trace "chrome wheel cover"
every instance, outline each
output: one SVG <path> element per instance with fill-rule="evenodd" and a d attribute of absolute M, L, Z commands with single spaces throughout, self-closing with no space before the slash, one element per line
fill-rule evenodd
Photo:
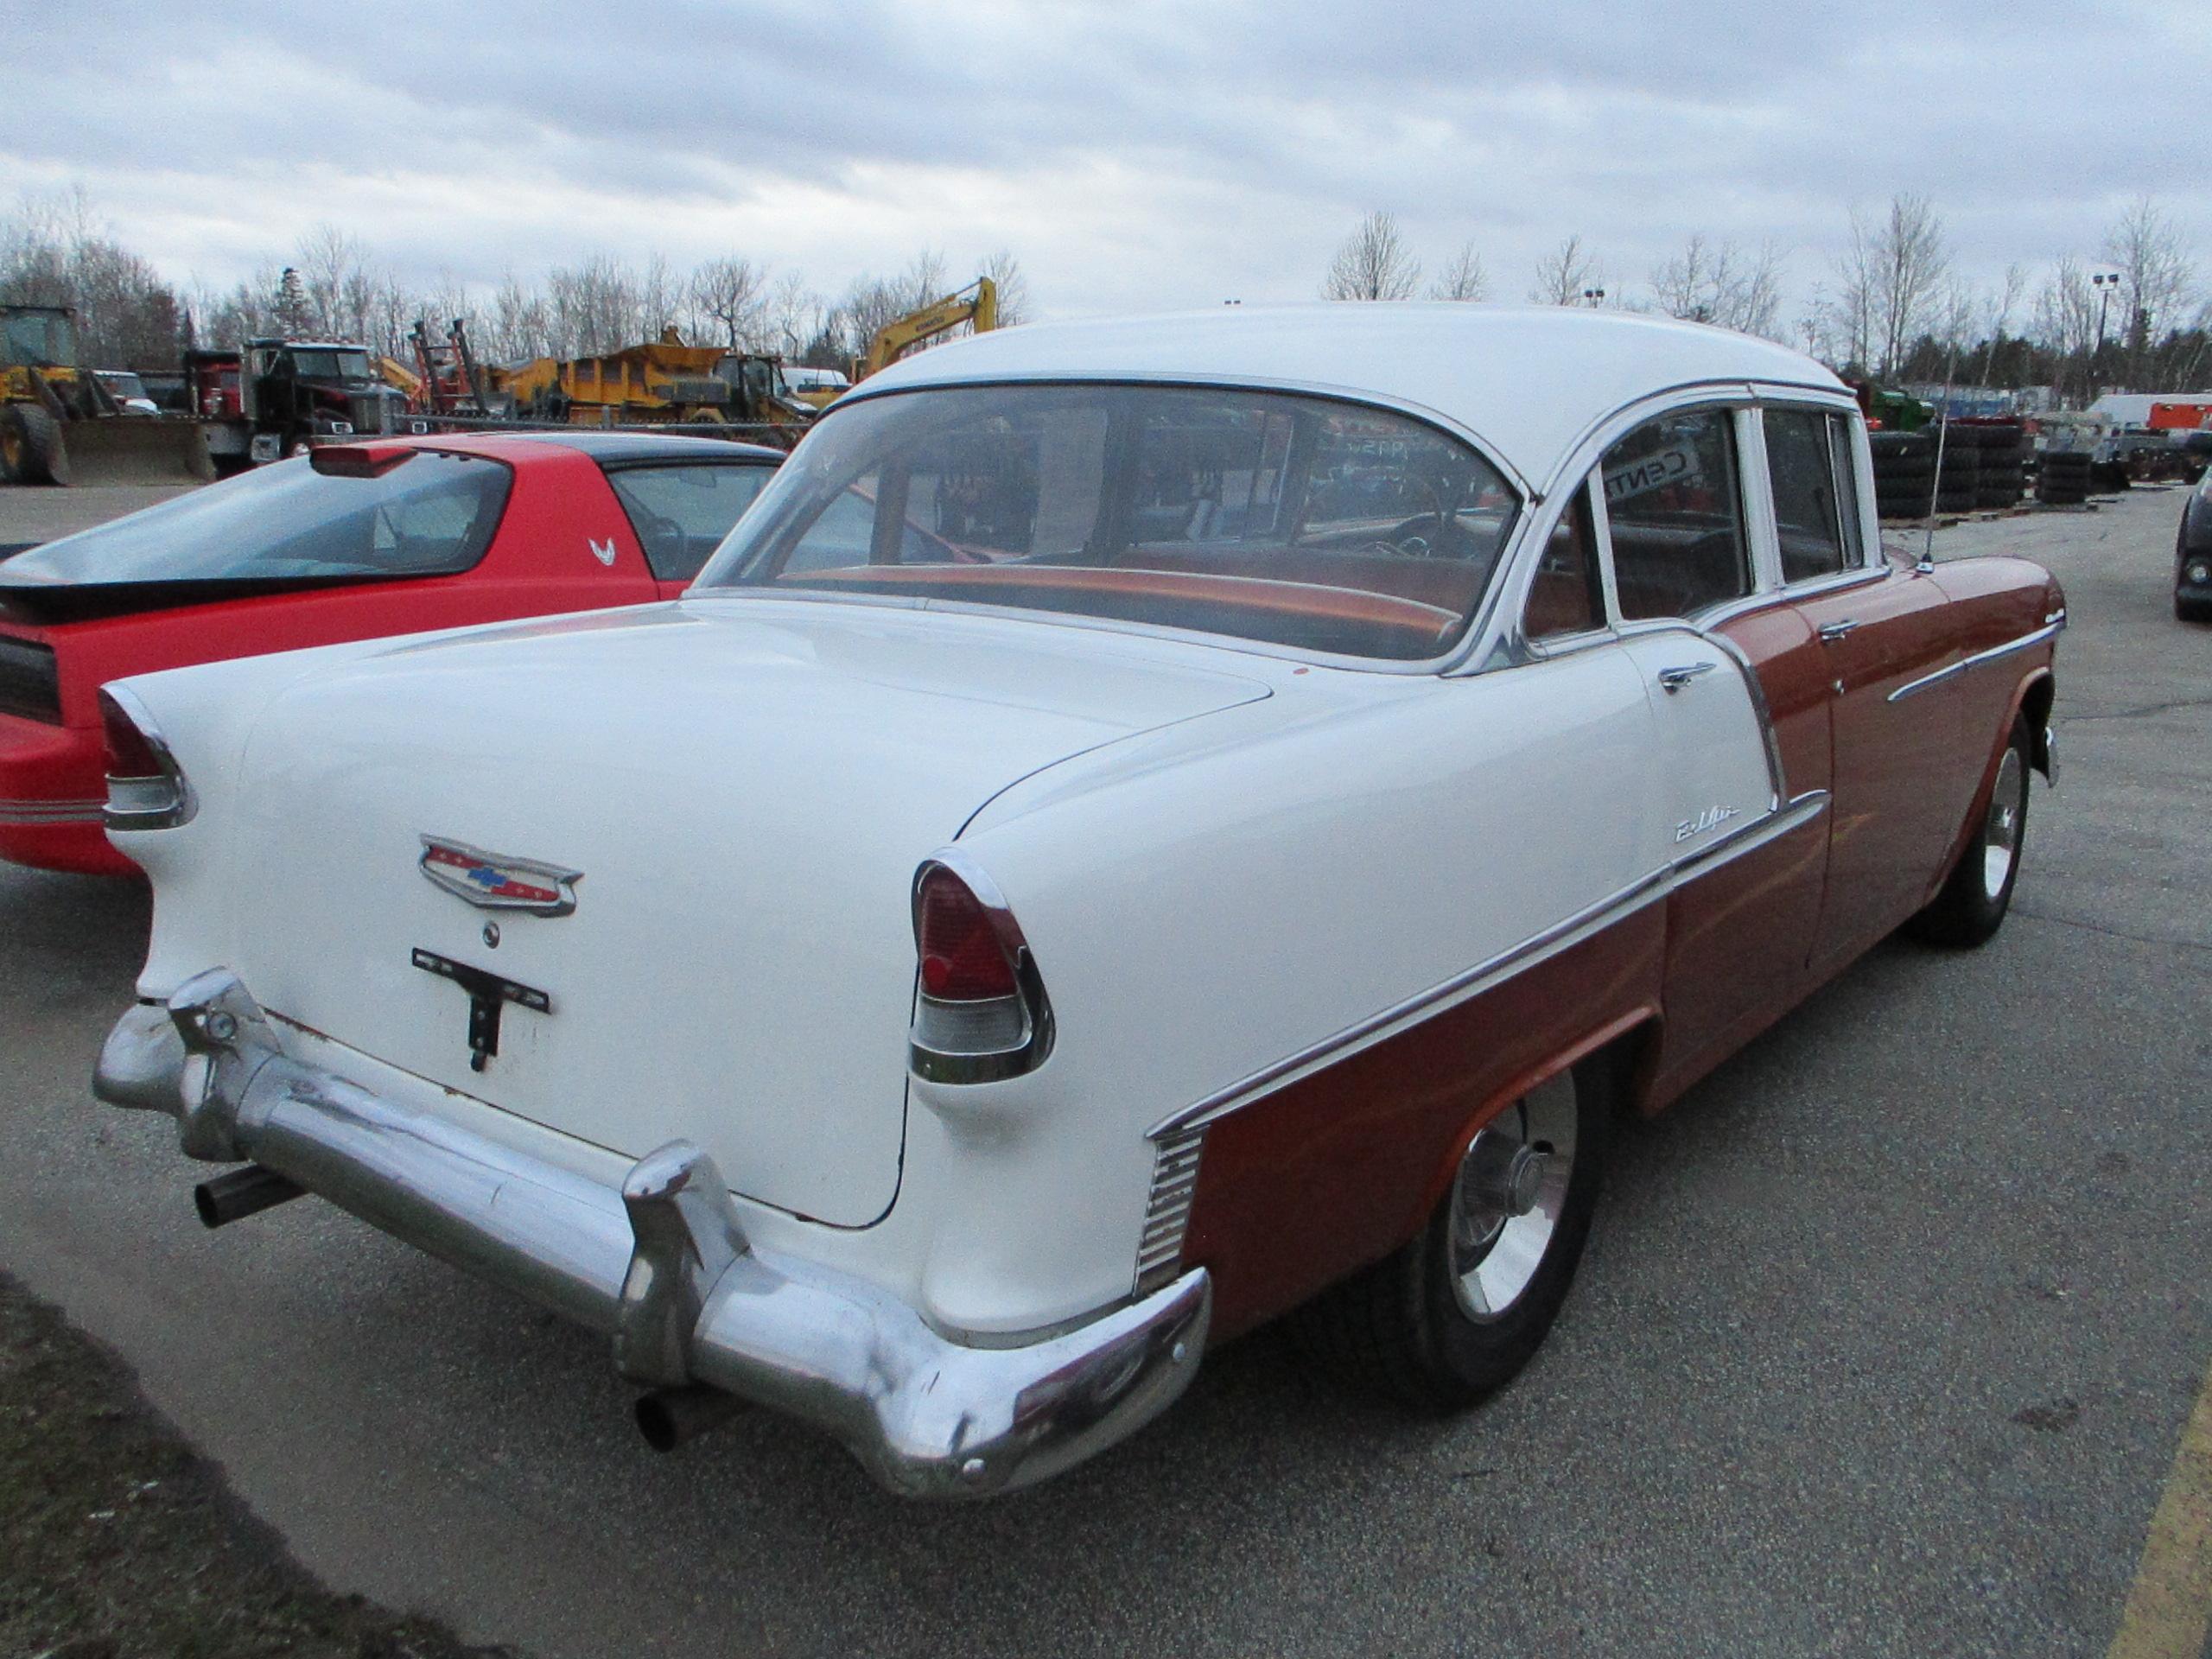
<path fill-rule="evenodd" d="M 2018 747 L 2006 749 L 1993 791 L 1983 834 L 1982 870 L 1985 894 L 1993 901 L 2002 894 L 2018 855 L 2026 803 L 2027 774 Z"/>
<path fill-rule="evenodd" d="M 1465 1150 L 1451 1193 L 1447 1249 L 1452 1289 L 1461 1311 L 1471 1319 L 1484 1323 L 1508 1313 L 1527 1291 L 1549 1252 L 1561 1220 L 1573 1172 L 1579 1103 L 1571 1071 L 1548 1081 L 1484 1128 Z M 1498 1137 L 1547 1154 L 1529 1206 L 1518 1215 L 1484 1198 L 1477 1178 L 1478 1152 L 1487 1137 Z"/>

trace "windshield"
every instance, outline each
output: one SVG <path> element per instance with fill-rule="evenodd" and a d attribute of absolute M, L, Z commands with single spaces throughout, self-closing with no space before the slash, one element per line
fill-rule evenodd
<path fill-rule="evenodd" d="M 473 567 L 488 545 L 507 496 L 511 474 L 503 464 L 479 457 L 419 450 L 377 478 L 337 477 L 316 473 L 305 457 L 266 467 L 23 553 L 0 567 L 0 586 L 83 585 L 417 576 L 448 574 Z"/>
<path fill-rule="evenodd" d="M 130 372 L 108 371 L 99 372 L 99 378 L 118 397 L 143 397 L 147 396 L 144 386 L 137 375 Z"/>
<path fill-rule="evenodd" d="M 313 379 L 366 379 L 372 378 L 367 357 L 365 352 L 315 349 L 296 349 L 292 353 L 295 374 L 300 378 Z"/>
<path fill-rule="evenodd" d="M 29 312 L 0 317 L 0 365 L 23 366 L 69 366 L 76 361 L 73 325 L 67 315 Z"/>
<path fill-rule="evenodd" d="M 1339 654 L 1406 660 L 1433 658 L 1459 638 L 1488 584 L 1520 503 L 1495 467 L 1467 446 L 1407 416 L 1334 400 L 1246 391 L 1090 385 L 935 389 L 842 404 L 813 432 L 709 564 L 696 589 L 752 588 L 936 599 L 1185 628 Z"/>

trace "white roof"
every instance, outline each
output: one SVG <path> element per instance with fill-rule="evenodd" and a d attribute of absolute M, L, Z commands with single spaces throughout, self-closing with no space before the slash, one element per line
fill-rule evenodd
<path fill-rule="evenodd" d="M 902 388 L 1013 378 L 1188 378 L 1328 389 L 1424 406 L 1468 429 L 1539 488 L 1545 485 L 1572 445 L 1596 422 L 1643 396 L 1691 384 L 1756 381 L 1843 391 L 1842 382 L 1815 360 L 1774 342 L 1706 326 L 1631 314 L 1554 307 L 1509 307 L 1457 302 L 1333 303 L 1279 307 L 1228 306 L 1201 312 L 1019 326 L 967 338 L 903 359 L 864 383 L 855 397 Z"/>

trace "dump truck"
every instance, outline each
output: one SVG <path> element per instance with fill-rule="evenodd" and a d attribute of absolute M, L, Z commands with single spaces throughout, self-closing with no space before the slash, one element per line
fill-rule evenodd
<path fill-rule="evenodd" d="M 573 359 L 541 358 L 512 369 L 493 372 L 494 389 L 512 400 L 516 416 L 524 420 L 596 426 L 639 423 L 759 428 L 743 435 L 787 448 L 795 444 L 817 412 L 792 395 L 784 380 L 780 360 L 769 356 L 686 344 L 677 328 L 664 328 L 659 340 L 598 356 Z"/>
<path fill-rule="evenodd" d="M 189 483 L 215 476 L 206 437 L 199 423 L 188 417 L 131 412 L 94 371 L 79 366 L 75 314 L 69 307 L 0 304 L 0 482 L 64 485 Z"/>

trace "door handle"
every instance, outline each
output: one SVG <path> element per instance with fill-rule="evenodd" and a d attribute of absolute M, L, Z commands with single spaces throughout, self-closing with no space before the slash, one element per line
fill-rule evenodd
<path fill-rule="evenodd" d="M 1845 639 L 1860 626 L 1856 620 L 1847 619 L 1821 625 L 1817 631 L 1822 643 L 1835 643 Z"/>
<path fill-rule="evenodd" d="M 1694 664 L 1660 669 L 1657 677 L 1661 686 L 1669 695 L 1678 692 L 1696 678 L 1712 671 L 1718 665 L 1710 660 Z"/>

